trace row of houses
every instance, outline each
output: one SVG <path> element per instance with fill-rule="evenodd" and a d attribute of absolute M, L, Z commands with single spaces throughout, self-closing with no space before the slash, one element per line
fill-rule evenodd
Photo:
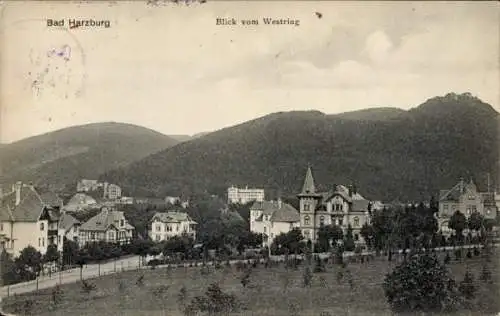
<path fill-rule="evenodd" d="M 297 194 L 299 202 L 299 210 L 280 200 L 274 201 L 256 200 L 250 208 L 250 230 L 264 235 L 264 246 L 270 245 L 277 235 L 288 232 L 294 228 L 300 228 L 304 238 L 314 243 L 318 237 L 319 228 L 324 225 L 337 225 L 345 231 L 350 226 L 353 232 L 353 236 L 356 243 L 365 243 L 359 231 L 364 224 L 370 224 L 371 216 L 371 211 L 379 210 L 384 208 L 384 204 L 379 201 L 370 201 L 359 194 L 354 186 L 347 187 L 339 184 L 329 192 L 317 192 L 311 168 L 308 167 L 301 192 Z M 468 219 L 475 211 L 487 219 L 496 220 L 500 206 L 500 194 L 491 192 L 479 192 L 472 179 L 467 183 L 462 179 L 455 186 L 447 190 L 441 190 L 438 201 L 439 209 L 436 215 L 440 231 L 446 235 L 450 234 L 449 221 L 456 211 L 461 211 Z"/>
<path fill-rule="evenodd" d="M 31 185 L 18 182 L 12 187 L 12 192 L 4 193 L 0 198 L 0 251 L 6 251 L 15 256 L 19 255 L 22 249 L 31 246 L 44 255 L 50 245 L 55 245 L 58 251 L 63 251 L 64 239 L 72 240 L 82 246 L 88 243 L 102 241 L 124 244 L 132 240 L 135 228 L 129 223 L 122 211 L 118 211 L 115 207 L 104 206 L 100 208 L 99 213 L 84 222 L 80 221 L 65 210 L 61 199 L 55 194 L 51 192 L 40 193 Z M 186 234 L 193 238 L 196 237 L 196 223 L 185 213 L 179 211 L 157 212 L 151 220 L 150 237 L 157 241 L 167 240 L 174 236 Z"/>

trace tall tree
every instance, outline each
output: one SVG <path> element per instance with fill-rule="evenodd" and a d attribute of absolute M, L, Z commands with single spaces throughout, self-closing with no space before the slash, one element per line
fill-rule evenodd
<path fill-rule="evenodd" d="M 459 211 L 456 211 L 451 217 L 448 224 L 451 229 L 455 230 L 457 238 L 460 242 L 463 238 L 462 234 L 465 229 L 467 225 L 467 221 L 465 215 Z"/>
<path fill-rule="evenodd" d="M 351 226 L 349 223 L 344 239 L 344 246 L 346 251 L 354 251 L 355 248 L 355 244 L 353 235 L 353 231 Z"/>

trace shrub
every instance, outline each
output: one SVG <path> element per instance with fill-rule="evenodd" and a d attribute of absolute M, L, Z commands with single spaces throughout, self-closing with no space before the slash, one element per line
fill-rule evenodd
<path fill-rule="evenodd" d="M 307 267 L 304 267 L 303 278 L 303 283 L 304 287 L 308 287 L 311 286 L 312 281 L 312 277 L 313 277 L 310 269 L 309 266 L 305 266 Z"/>
<path fill-rule="evenodd" d="M 474 248 L 473 250 L 474 256 L 479 256 L 480 255 L 480 251 L 479 248 L 475 247 Z"/>
<path fill-rule="evenodd" d="M 450 254 L 447 252 L 446 251 L 446 255 L 444 259 L 444 264 L 449 264 L 451 260 Z"/>
<path fill-rule="evenodd" d="M 168 292 L 170 286 L 168 285 L 160 285 L 156 287 L 155 287 L 151 290 L 153 294 L 158 300 L 163 301 L 166 296 Z"/>
<path fill-rule="evenodd" d="M 145 276 L 144 275 L 140 275 L 136 281 L 136 285 L 140 287 L 142 287 L 144 284 L 144 280 Z"/>
<path fill-rule="evenodd" d="M 492 278 L 490 277 L 492 276 L 491 272 L 486 264 L 483 264 L 482 271 L 481 270 L 480 280 L 486 282 L 491 282 Z"/>
<path fill-rule="evenodd" d="M 320 273 L 325 271 L 325 269 L 324 265 L 322 261 L 319 257 L 316 257 L 316 260 L 314 270 L 315 273 Z"/>
<path fill-rule="evenodd" d="M 188 296 L 187 291 L 188 290 L 184 287 L 186 286 L 182 286 L 179 291 L 177 297 L 177 302 L 179 306 L 181 309 L 185 309 L 186 305 L 186 301 Z"/>
<path fill-rule="evenodd" d="M 412 256 L 411 258 L 395 268 L 391 273 L 386 275 L 383 285 L 383 289 L 388 302 L 392 309 L 396 312 L 422 311 L 427 312 L 438 312 L 453 309 L 457 307 L 458 297 L 454 281 L 449 275 L 444 265 L 440 264 L 436 257 L 426 254 Z"/>
<path fill-rule="evenodd" d="M 84 280 L 82 282 L 82 291 L 87 294 L 90 294 L 92 291 L 96 290 L 96 285 L 88 281 Z"/>
<path fill-rule="evenodd" d="M 473 277 L 473 275 L 467 270 L 465 274 L 464 279 L 460 284 L 459 289 L 460 292 L 464 297 L 465 298 L 469 300 L 474 298 L 475 291 L 476 289 L 473 283 L 474 282 Z"/>
<path fill-rule="evenodd" d="M 466 254 L 466 257 L 470 259 L 471 257 L 472 259 L 472 253 L 470 249 L 469 248 Z"/>
<path fill-rule="evenodd" d="M 57 305 L 61 303 L 63 298 L 63 291 L 58 283 L 52 290 L 51 294 L 52 302 L 55 305 Z"/>
<path fill-rule="evenodd" d="M 235 312 L 238 306 L 238 302 L 235 296 L 231 294 L 223 293 L 218 284 L 212 283 L 208 288 L 204 296 L 198 296 L 194 297 L 190 305 L 187 309 L 190 311 L 195 312 L 199 311 L 203 313 L 207 313 L 210 315 L 226 313 Z"/>
<path fill-rule="evenodd" d="M 246 287 L 250 282 L 251 271 L 249 268 L 243 275 L 241 279 L 241 283 L 243 287 Z"/>

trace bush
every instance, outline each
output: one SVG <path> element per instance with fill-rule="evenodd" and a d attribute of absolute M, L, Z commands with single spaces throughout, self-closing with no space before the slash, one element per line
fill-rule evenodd
<path fill-rule="evenodd" d="M 469 300 L 474 298 L 476 288 L 475 287 L 473 283 L 474 282 L 473 277 L 473 275 L 468 271 L 466 271 L 464 278 L 464 280 L 460 283 L 459 290 L 464 297 L 465 298 Z"/>
<path fill-rule="evenodd" d="M 238 302 L 235 296 L 231 294 L 223 293 L 218 284 L 212 283 L 208 288 L 204 296 L 198 296 L 194 297 L 191 303 L 187 309 L 192 312 L 199 311 L 203 313 L 207 313 L 210 315 L 218 314 L 229 313 L 237 311 Z"/>
<path fill-rule="evenodd" d="M 383 289 L 388 302 L 392 309 L 396 312 L 422 311 L 427 312 L 439 312 L 456 308 L 458 303 L 458 295 L 454 281 L 449 275 L 445 267 L 433 256 L 425 254 L 411 256 L 411 258 L 395 268 L 392 272 L 386 276 L 383 285 Z"/>
<path fill-rule="evenodd" d="M 446 251 L 446 255 L 444 259 L 444 264 L 449 264 L 451 260 L 450 254 L 447 252 Z"/>
<path fill-rule="evenodd" d="M 318 257 L 316 257 L 314 271 L 314 273 L 318 273 L 325 272 L 325 268 L 323 263 L 321 259 Z"/>
<path fill-rule="evenodd" d="M 312 281 L 312 277 L 313 277 L 310 269 L 309 266 L 305 266 L 307 267 L 304 267 L 303 278 L 303 283 L 304 287 L 308 287 L 311 286 Z"/>
<path fill-rule="evenodd" d="M 243 287 L 246 287 L 250 282 L 251 271 L 249 268 L 243 275 L 241 279 L 241 283 Z"/>
<path fill-rule="evenodd" d="M 57 305 L 61 303 L 63 299 L 63 291 L 60 286 L 59 284 L 53 288 L 51 293 L 52 303 L 55 305 Z"/>
<path fill-rule="evenodd" d="M 473 258 L 472 257 L 472 253 L 470 249 L 467 251 L 466 257 L 469 259 Z"/>
<path fill-rule="evenodd" d="M 88 281 L 84 280 L 82 282 L 82 289 L 86 294 L 90 294 L 92 291 L 96 290 L 96 285 Z"/>
<path fill-rule="evenodd" d="M 480 251 L 479 248 L 475 247 L 474 246 L 473 254 L 474 252 L 474 256 L 479 256 L 480 255 Z"/>

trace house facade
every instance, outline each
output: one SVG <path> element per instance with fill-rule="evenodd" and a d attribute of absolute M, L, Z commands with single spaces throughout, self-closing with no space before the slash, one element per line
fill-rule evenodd
<path fill-rule="evenodd" d="M 292 206 L 286 203 L 283 203 L 280 199 L 277 201 L 256 201 L 250 208 L 250 230 L 255 233 L 262 234 L 263 236 L 263 246 L 267 246 L 271 245 L 273 241 L 279 234 L 288 232 L 294 228 L 300 227 L 300 216 L 299 211 Z"/>
<path fill-rule="evenodd" d="M 114 210 L 114 209 L 106 207 L 102 207 L 100 213 L 91 218 L 80 226 L 78 241 L 80 246 L 83 246 L 88 243 L 102 241 L 123 244 L 129 243 L 132 239 L 133 235 L 134 227 L 129 224 L 125 217 L 123 212 Z"/>
<path fill-rule="evenodd" d="M 118 185 L 114 184 L 110 184 L 106 182 L 104 184 L 104 194 L 103 198 L 105 199 L 114 200 L 120 199 L 122 195 L 122 191 L 120 187 Z"/>
<path fill-rule="evenodd" d="M 149 233 L 151 240 L 158 242 L 167 240 L 175 236 L 179 236 L 186 235 L 196 240 L 196 231 L 197 223 L 191 219 L 191 218 L 187 213 L 178 211 L 167 211 L 165 212 L 158 212 L 151 218 L 151 229 Z"/>
<path fill-rule="evenodd" d="M 244 187 L 246 188 L 239 188 L 232 186 L 227 189 L 228 204 L 233 204 L 237 203 L 244 204 L 254 201 L 258 201 L 260 202 L 264 201 L 265 193 L 264 189 L 252 188 Z"/>
<path fill-rule="evenodd" d="M 345 232 L 350 225 L 352 229 L 355 242 L 360 243 L 364 242 L 360 233 L 362 226 L 366 223 L 370 224 L 370 212 L 372 207 L 372 203 L 359 194 L 355 187 L 346 187 L 342 185 L 337 185 L 331 192 L 318 192 L 317 193 L 311 168 L 308 168 L 303 185 L 302 190 L 298 195 L 300 207 L 300 228 L 306 240 L 310 240 L 314 243 L 316 242 L 318 230 L 323 225 L 337 225 Z"/>
<path fill-rule="evenodd" d="M 449 220 L 456 211 L 459 211 L 465 215 L 468 219 L 472 213 L 477 212 L 487 219 L 496 219 L 497 214 L 497 210 L 494 193 L 483 192 L 479 192 L 474 182 L 471 179 L 467 184 L 462 178 L 457 184 L 450 189 L 440 191 L 439 204 L 438 221 L 440 229 L 444 234 L 448 234 L 452 231 L 448 226 Z"/>
<path fill-rule="evenodd" d="M 54 199 L 55 195 L 51 193 L 41 194 L 31 185 L 27 185 L 17 181 L 13 191 L 4 195 L 0 202 L 0 247 L 14 256 L 18 256 L 22 250 L 28 246 L 31 246 L 44 255 L 49 245 L 56 245 L 58 251 L 62 251 L 63 243 L 63 232 L 59 228 L 59 221 L 61 213 L 60 206 L 61 204 L 59 199 Z"/>
<path fill-rule="evenodd" d="M 70 240 L 78 243 L 79 234 L 81 223 L 79 220 L 67 213 L 63 213 L 59 221 L 59 227 L 63 232 L 64 236 L 68 240 Z"/>

